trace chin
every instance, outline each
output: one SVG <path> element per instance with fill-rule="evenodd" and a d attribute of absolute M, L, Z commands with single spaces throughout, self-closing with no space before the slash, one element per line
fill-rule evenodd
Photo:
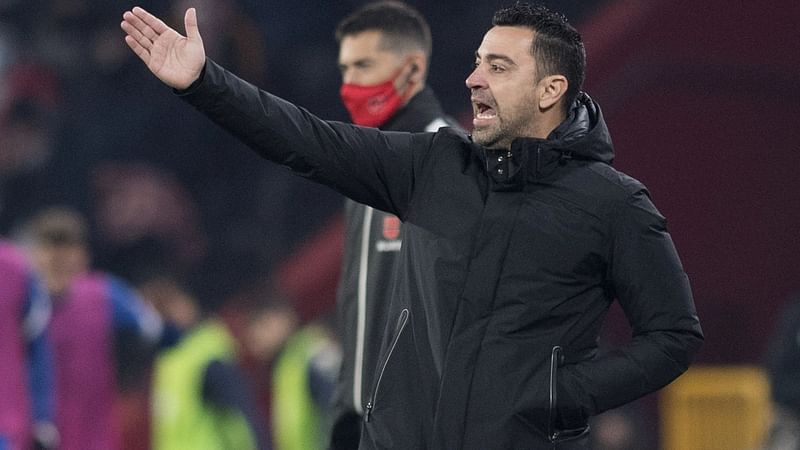
<path fill-rule="evenodd" d="M 473 131 L 472 136 L 473 142 L 488 148 L 492 148 L 492 147 L 497 145 L 498 141 L 497 136 L 492 135 L 485 132 L 479 132 Z"/>
<path fill-rule="evenodd" d="M 487 139 L 487 134 L 485 130 L 483 130 L 473 129 L 472 133 L 471 134 L 473 142 L 477 143 L 481 145 L 486 145 Z"/>

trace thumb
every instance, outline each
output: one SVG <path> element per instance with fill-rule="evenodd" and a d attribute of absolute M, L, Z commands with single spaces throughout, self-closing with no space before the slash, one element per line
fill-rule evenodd
<path fill-rule="evenodd" d="M 196 8 L 188 8 L 185 14 L 185 27 L 187 38 L 192 39 L 200 39 L 200 35 L 199 30 L 196 12 Z"/>

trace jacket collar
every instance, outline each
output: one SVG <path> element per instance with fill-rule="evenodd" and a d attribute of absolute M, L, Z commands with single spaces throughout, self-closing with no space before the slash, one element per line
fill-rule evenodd
<path fill-rule="evenodd" d="M 613 148 L 608 130 L 603 119 L 599 106 L 585 93 L 581 93 L 573 104 L 567 117 L 546 139 L 532 138 L 518 138 L 513 141 L 510 149 L 490 150 L 480 146 L 476 146 L 479 150 L 479 156 L 485 164 L 485 169 L 494 182 L 493 189 L 502 191 L 521 190 L 526 183 L 542 182 L 547 178 L 554 175 L 558 168 L 567 164 L 572 160 L 590 160 L 611 164 L 613 160 Z"/>
<path fill-rule="evenodd" d="M 444 117 L 444 112 L 432 89 L 427 86 L 411 98 L 408 103 L 399 110 L 381 129 L 392 131 L 406 131 L 419 132 L 424 131 L 427 125 L 437 118 Z"/>

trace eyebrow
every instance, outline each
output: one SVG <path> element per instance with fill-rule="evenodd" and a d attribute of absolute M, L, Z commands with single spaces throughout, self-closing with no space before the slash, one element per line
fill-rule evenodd
<path fill-rule="evenodd" d="M 482 58 L 476 50 L 475 55 L 475 59 L 484 59 L 491 62 L 500 60 L 507 63 L 507 64 L 516 66 L 517 65 L 514 60 L 507 56 L 499 54 L 493 54 L 491 53 L 486 55 Z"/>

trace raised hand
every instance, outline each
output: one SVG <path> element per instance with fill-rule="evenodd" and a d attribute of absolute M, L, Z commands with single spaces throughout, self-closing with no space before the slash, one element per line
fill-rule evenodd
<path fill-rule="evenodd" d="M 205 62 L 205 53 L 197 22 L 196 10 L 190 7 L 186 12 L 185 19 L 186 38 L 160 20 L 140 7 L 135 7 L 130 11 L 125 11 L 121 27 L 126 33 L 125 40 L 128 45 L 142 60 L 156 77 L 171 87 L 178 89 L 186 89 L 199 77 Z"/>

